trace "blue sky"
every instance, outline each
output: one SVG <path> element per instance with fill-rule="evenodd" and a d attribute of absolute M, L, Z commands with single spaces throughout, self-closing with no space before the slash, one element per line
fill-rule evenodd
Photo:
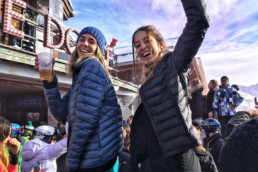
<path fill-rule="evenodd" d="M 231 84 L 237 84 L 247 86 L 258 83 L 258 11 L 257 0 L 205 0 L 210 18 L 210 26 L 205 39 L 196 57 L 201 57 L 206 77 L 207 82 L 211 79 L 215 79 L 219 80 L 222 75 L 228 75 Z M 80 30 L 87 26 L 93 26 L 99 28 L 105 35 L 108 43 L 110 43 L 113 37 L 118 39 L 117 47 L 130 46 L 133 32 L 142 25 L 154 25 L 162 34 L 165 39 L 179 37 L 186 22 L 186 18 L 180 0 L 72 0 L 75 16 L 64 22 L 66 26 Z"/>

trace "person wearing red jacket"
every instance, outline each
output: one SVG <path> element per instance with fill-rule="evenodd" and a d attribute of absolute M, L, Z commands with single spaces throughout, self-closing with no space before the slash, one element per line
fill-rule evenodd
<path fill-rule="evenodd" d="M 17 139 L 13 138 L 10 138 L 11 134 L 11 126 L 10 122 L 6 119 L 2 117 L 0 117 L 0 172 L 16 172 L 18 169 L 18 159 L 20 143 Z M 9 158 L 6 150 L 7 143 L 9 145 L 9 149 L 10 153 Z"/>

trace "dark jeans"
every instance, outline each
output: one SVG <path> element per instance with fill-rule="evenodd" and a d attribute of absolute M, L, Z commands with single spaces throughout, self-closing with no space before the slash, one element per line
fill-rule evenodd
<path fill-rule="evenodd" d="M 226 134 L 225 131 L 226 125 L 228 122 L 233 116 L 218 116 L 218 121 L 220 122 L 221 126 L 221 133 L 223 138 L 225 138 Z"/>
<path fill-rule="evenodd" d="M 151 171 L 152 172 L 200 172 L 201 170 L 199 160 L 193 149 L 189 149 L 189 150 L 183 153 L 178 154 L 167 158 L 165 158 L 161 155 L 151 155 L 149 158 L 149 163 Z"/>

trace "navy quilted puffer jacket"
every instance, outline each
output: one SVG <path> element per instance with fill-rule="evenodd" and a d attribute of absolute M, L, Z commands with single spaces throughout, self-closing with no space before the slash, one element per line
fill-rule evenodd
<path fill-rule="evenodd" d="M 99 167 L 115 159 L 122 148 L 123 143 L 122 138 L 122 114 L 120 106 L 119 106 L 115 91 L 110 79 L 107 75 L 103 66 L 98 60 L 91 58 L 78 63 L 74 68 L 72 86 L 63 98 L 61 99 L 58 84 L 55 88 L 45 89 L 45 94 L 50 110 L 57 120 L 62 120 L 68 118 L 69 124 L 68 147 L 67 166 L 70 171 L 75 171 L 79 169 Z"/>

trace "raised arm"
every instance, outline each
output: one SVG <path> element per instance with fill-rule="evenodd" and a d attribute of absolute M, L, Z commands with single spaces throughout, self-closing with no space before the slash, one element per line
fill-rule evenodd
<path fill-rule="evenodd" d="M 209 26 L 209 19 L 208 15 L 206 11 L 206 6 L 204 2 L 204 0 L 181 0 L 183 5 L 184 10 L 187 18 L 187 22 L 182 34 L 179 38 L 174 50 L 173 57 L 172 55 L 172 60 L 174 60 L 174 62 L 178 71 L 185 71 L 189 67 L 192 60 L 197 53 L 200 46 L 205 36 L 205 34 Z"/>
<path fill-rule="evenodd" d="M 59 89 L 57 77 L 55 76 L 53 81 L 50 83 L 46 82 L 48 81 L 43 81 L 44 89 L 44 91 L 48 105 L 49 108 L 54 117 L 58 120 L 61 121 L 66 119 L 68 114 L 68 105 L 70 89 L 68 91 L 64 97 L 62 99 L 61 96 Z"/>

